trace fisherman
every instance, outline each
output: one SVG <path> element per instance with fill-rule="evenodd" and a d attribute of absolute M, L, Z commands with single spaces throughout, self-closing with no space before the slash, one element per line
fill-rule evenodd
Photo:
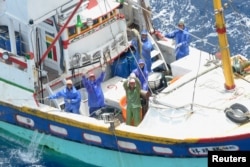
<path fill-rule="evenodd" d="M 146 65 L 144 60 L 142 59 L 141 58 L 138 62 L 138 67 L 131 72 L 134 73 L 137 78 L 139 79 L 141 84 L 142 90 L 148 91 L 148 71 L 146 67 L 145 67 Z"/>
<path fill-rule="evenodd" d="M 139 45 L 138 46 L 138 41 L 134 39 L 132 41 L 132 45 L 135 49 L 138 52 L 136 53 L 140 52 L 140 44 L 142 45 L 141 48 L 142 56 L 139 56 L 139 59 L 137 55 L 136 57 L 138 61 L 140 58 L 144 58 L 148 72 L 149 72 L 153 71 L 151 69 L 152 63 L 151 56 L 151 52 L 153 48 L 152 42 L 148 39 L 148 35 L 146 34 L 148 34 L 147 30 L 143 30 L 142 32 L 141 30 L 141 41 L 139 41 Z"/>
<path fill-rule="evenodd" d="M 82 77 L 82 82 L 86 89 L 88 94 L 88 100 L 89 112 L 90 116 L 95 116 L 95 111 L 104 107 L 105 107 L 104 96 L 102 89 L 101 84 L 104 80 L 105 76 L 105 67 L 103 67 L 100 76 L 96 78 L 95 74 L 93 73 L 89 73 L 89 75 L 87 79 L 84 74 Z"/>
<path fill-rule="evenodd" d="M 166 34 L 165 35 L 166 38 L 171 38 L 175 39 L 175 48 L 176 60 L 180 59 L 188 55 L 189 55 L 189 34 L 188 30 L 185 26 L 184 21 L 183 19 L 180 19 L 178 23 L 178 29 L 173 31 L 173 32 Z"/>
<path fill-rule="evenodd" d="M 126 123 L 127 125 L 131 125 L 138 126 L 141 121 L 141 105 L 140 94 L 141 88 L 140 81 L 135 76 L 131 75 L 125 82 L 124 80 L 123 86 L 125 90 L 126 94 L 127 107 L 126 112 Z M 133 121 L 133 125 L 132 123 Z"/>
<path fill-rule="evenodd" d="M 65 106 L 65 110 L 66 112 L 70 112 L 78 114 L 80 114 L 80 109 L 81 95 L 79 91 L 74 87 L 72 80 L 67 80 L 66 83 L 66 87 L 62 90 L 60 91 L 55 94 L 49 96 L 48 99 L 55 99 L 63 97 L 64 98 Z"/>

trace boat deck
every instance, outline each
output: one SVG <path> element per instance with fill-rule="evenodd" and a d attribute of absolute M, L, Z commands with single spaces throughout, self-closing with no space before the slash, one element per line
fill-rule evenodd
<path fill-rule="evenodd" d="M 250 125 L 242 126 L 228 119 L 224 110 L 234 104 L 239 103 L 249 109 L 250 109 L 249 96 L 250 98 L 250 83 L 240 78 L 235 78 L 236 89 L 230 90 L 226 90 L 224 86 L 224 80 L 222 68 L 214 66 L 215 67 L 207 67 L 207 72 L 204 68 L 200 73 L 202 75 L 198 78 L 193 77 L 196 73 L 194 72 L 182 77 L 174 84 L 165 89 L 162 93 L 151 99 L 157 103 L 150 102 L 151 108 L 147 113 L 143 121 L 140 125 L 141 129 L 155 133 L 155 135 L 160 132 L 165 137 L 170 137 L 182 139 L 189 138 L 204 138 L 213 136 L 215 137 L 231 135 L 237 132 L 242 133 L 249 133 L 248 130 Z M 156 110 L 157 107 L 160 110 Z"/>
<path fill-rule="evenodd" d="M 207 67 L 206 62 L 210 58 L 203 55 L 201 60 L 194 54 L 189 56 L 181 61 L 173 63 L 174 70 L 186 75 L 177 80 L 174 85 L 169 85 L 162 93 L 156 96 L 156 100 L 162 104 L 151 103 L 152 107 L 147 113 L 138 128 L 134 127 L 129 128 L 131 132 L 142 133 L 155 136 L 181 139 L 192 138 L 204 138 L 212 136 L 225 136 L 235 133 L 239 125 L 226 118 L 224 110 L 229 106 L 240 101 L 245 104 L 248 99 L 250 90 L 246 90 L 249 86 L 249 81 L 240 78 L 236 79 L 236 85 L 246 85 L 243 87 L 236 87 L 236 89 L 232 91 L 225 91 L 224 86 L 224 79 L 220 65 L 220 64 L 212 63 Z M 106 104 L 117 108 L 121 110 L 120 101 L 125 94 L 123 87 L 123 78 L 119 77 L 115 77 L 105 81 L 102 85 Z M 84 98 L 82 102 L 81 113 L 84 116 L 88 116 L 87 95 L 85 88 L 81 88 L 80 91 Z M 187 62 L 191 61 L 191 59 L 197 60 L 197 64 L 190 67 Z M 196 76 L 199 72 L 202 76 L 197 80 L 196 87 L 194 85 Z M 124 124 L 122 124 L 116 128 L 121 130 L 128 127 Z M 243 133 L 248 129 L 241 127 L 237 132 Z M 243 88 L 245 93 L 235 97 L 236 93 L 243 91 Z M 154 107 L 156 108 L 163 107 L 162 110 L 155 110 Z M 57 77 L 51 70 L 51 76 Z M 209 78 L 213 78 L 213 82 L 208 81 Z M 198 69 L 198 63 L 201 63 L 201 67 Z M 193 92 L 195 92 L 194 97 L 194 101 L 193 98 Z M 122 118 L 120 114 L 121 122 L 123 122 Z M 249 109 L 250 105 L 246 105 Z M 192 136 L 189 135 L 192 131 Z M 183 71 L 179 70 L 181 67 Z M 196 69 L 200 71 L 197 73 Z M 214 114 L 210 114 L 212 111 Z"/>

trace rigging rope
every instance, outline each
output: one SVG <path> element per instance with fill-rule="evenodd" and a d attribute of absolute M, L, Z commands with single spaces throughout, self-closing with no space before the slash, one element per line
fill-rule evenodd
<path fill-rule="evenodd" d="M 126 165 L 123 160 L 121 153 L 122 153 L 118 144 L 118 141 L 117 136 L 115 132 L 115 129 L 113 132 L 117 145 L 117 149 L 119 157 L 119 159 L 121 163 L 121 167 L 124 167 L 122 166 Z"/>
<path fill-rule="evenodd" d="M 191 110 L 193 110 L 194 96 L 195 98 L 196 86 L 197 82 L 200 69 L 201 64 L 201 60 L 202 54 L 201 52 L 203 51 L 200 51 L 199 61 L 196 75 L 194 82 L 194 86 L 193 84 L 194 89 L 193 93 L 192 98 Z"/>

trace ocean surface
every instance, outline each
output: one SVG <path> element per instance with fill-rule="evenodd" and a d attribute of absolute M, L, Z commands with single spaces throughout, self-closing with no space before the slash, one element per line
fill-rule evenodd
<path fill-rule="evenodd" d="M 200 49 L 211 53 L 212 54 L 218 52 L 218 48 L 217 35 L 214 27 L 215 23 L 214 20 L 212 0 L 150 0 L 152 5 L 154 27 L 164 33 L 170 32 L 176 28 L 176 24 L 180 18 L 184 18 L 186 27 L 187 27 L 192 35 L 191 42 L 191 46 L 196 47 Z M 34 142 L 26 143 L 19 139 L 6 137 L 5 133 L 0 128 L 0 167 L 94 167 L 48 149 L 38 147 Z M 226 7 L 224 11 L 230 50 L 232 55 L 240 54 L 250 58 L 250 0 L 223 0 L 222 2 Z"/>
<path fill-rule="evenodd" d="M 217 34 L 215 30 L 215 19 L 213 5 L 213 0 L 150 0 L 153 8 L 152 10 L 153 14 L 153 21 L 155 28 L 159 30 L 163 33 L 167 33 L 172 31 L 176 29 L 176 25 L 182 17 L 185 21 L 185 25 L 189 30 L 191 34 L 191 42 L 190 46 L 195 47 L 213 54 L 219 51 L 218 48 L 218 39 Z M 222 0 L 222 4 L 224 7 L 224 12 L 227 32 L 228 40 L 231 56 L 238 54 L 240 54 L 248 58 L 250 58 L 250 2 L 249 0 Z"/>
<path fill-rule="evenodd" d="M 0 128 L 0 167 L 95 167 L 88 164 L 86 164 L 80 161 L 69 157 L 44 147 L 38 146 L 37 138 L 35 137 L 36 135 L 35 131 L 34 133 L 34 141 L 32 141 L 28 142 L 14 137 L 8 134 Z"/>

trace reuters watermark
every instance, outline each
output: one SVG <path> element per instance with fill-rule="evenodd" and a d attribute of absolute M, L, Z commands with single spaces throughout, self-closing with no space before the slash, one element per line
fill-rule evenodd
<path fill-rule="evenodd" d="M 250 167 L 250 151 L 209 151 L 208 154 L 208 167 L 228 167 L 232 166 L 239 167 Z"/>

